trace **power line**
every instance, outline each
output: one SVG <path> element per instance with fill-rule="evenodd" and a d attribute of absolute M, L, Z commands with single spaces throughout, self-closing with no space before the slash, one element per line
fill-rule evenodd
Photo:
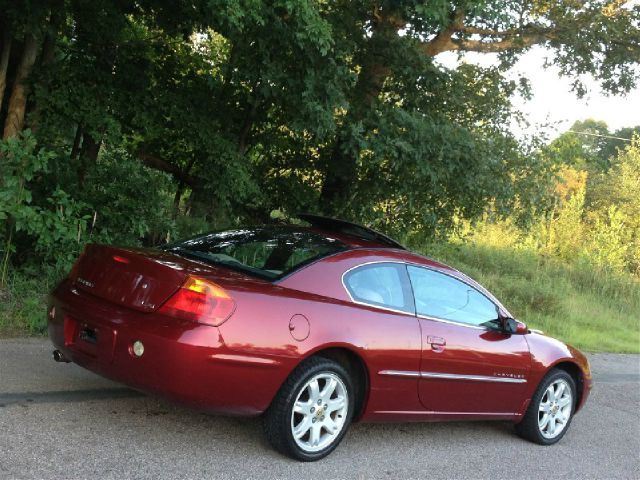
<path fill-rule="evenodd" d="M 607 135 L 597 134 L 593 133 L 576 131 L 572 130 L 568 130 L 567 132 L 583 135 L 605 138 L 620 140 L 628 142 L 631 142 L 632 140 L 628 138 L 619 137 Z"/>

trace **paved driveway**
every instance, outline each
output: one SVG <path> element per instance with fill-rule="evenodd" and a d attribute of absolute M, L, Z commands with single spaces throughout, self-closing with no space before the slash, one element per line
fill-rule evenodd
<path fill-rule="evenodd" d="M 640 356 L 597 354 L 590 356 L 596 383 L 592 396 L 584 411 L 577 415 L 567 435 L 555 447 L 543 447 L 526 442 L 515 436 L 508 423 L 390 424 L 358 424 L 353 426 L 340 447 L 327 459 L 311 464 L 298 463 L 273 452 L 263 438 L 259 420 L 217 417 L 193 412 L 135 392 L 103 379 L 72 364 L 56 364 L 51 359 L 51 347 L 45 339 L 0 339 L 0 478 L 133 478 L 138 479 L 179 478 L 390 478 L 491 478 L 562 479 L 615 478 L 640 479 Z"/>

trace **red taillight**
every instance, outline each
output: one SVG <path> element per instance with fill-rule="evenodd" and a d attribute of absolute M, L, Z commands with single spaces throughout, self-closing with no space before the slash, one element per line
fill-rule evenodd
<path fill-rule="evenodd" d="M 159 313 L 218 327 L 231 316 L 235 309 L 235 302 L 223 288 L 209 281 L 195 277 L 189 277 L 180 289 L 159 309 Z"/>
<path fill-rule="evenodd" d="M 63 328 L 64 342 L 65 348 L 73 344 L 76 336 L 77 322 L 70 317 L 64 315 L 63 324 Z"/>

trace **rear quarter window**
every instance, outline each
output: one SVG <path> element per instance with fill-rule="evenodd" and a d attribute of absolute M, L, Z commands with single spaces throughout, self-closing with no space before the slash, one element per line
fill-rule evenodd
<path fill-rule="evenodd" d="M 344 285 L 353 300 L 359 303 L 391 309 L 413 314 L 413 303 L 410 291 L 410 286 L 405 266 L 391 262 L 358 266 L 348 271 L 343 278 Z"/>

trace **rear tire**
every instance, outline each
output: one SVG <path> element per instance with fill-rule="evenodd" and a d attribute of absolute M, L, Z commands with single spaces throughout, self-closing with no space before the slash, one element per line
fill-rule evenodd
<path fill-rule="evenodd" d="M 315 461 L 325 457 L 335 449 L 343 438 L 351 422 L 354 410 L 354 390 L 352 381 L 347 371 L 338 362 L 320 357 L 311 357 L 300 364 L 285 381 L 264 416 L 264 429 L 267 439 L 276 450 L 294 459 L 305 461 Z"/>
<path fill-rule="evenodd" d="M 558 369 L 552 369 L 543 379 L 540 383 L 521 422 L 515 425 L 516 433 L 523 438 L 541 445 L 551 445 L 557 443 L 567 432 L 574 414 L 577 396 L 575 381 L 566 371 Z"/>

